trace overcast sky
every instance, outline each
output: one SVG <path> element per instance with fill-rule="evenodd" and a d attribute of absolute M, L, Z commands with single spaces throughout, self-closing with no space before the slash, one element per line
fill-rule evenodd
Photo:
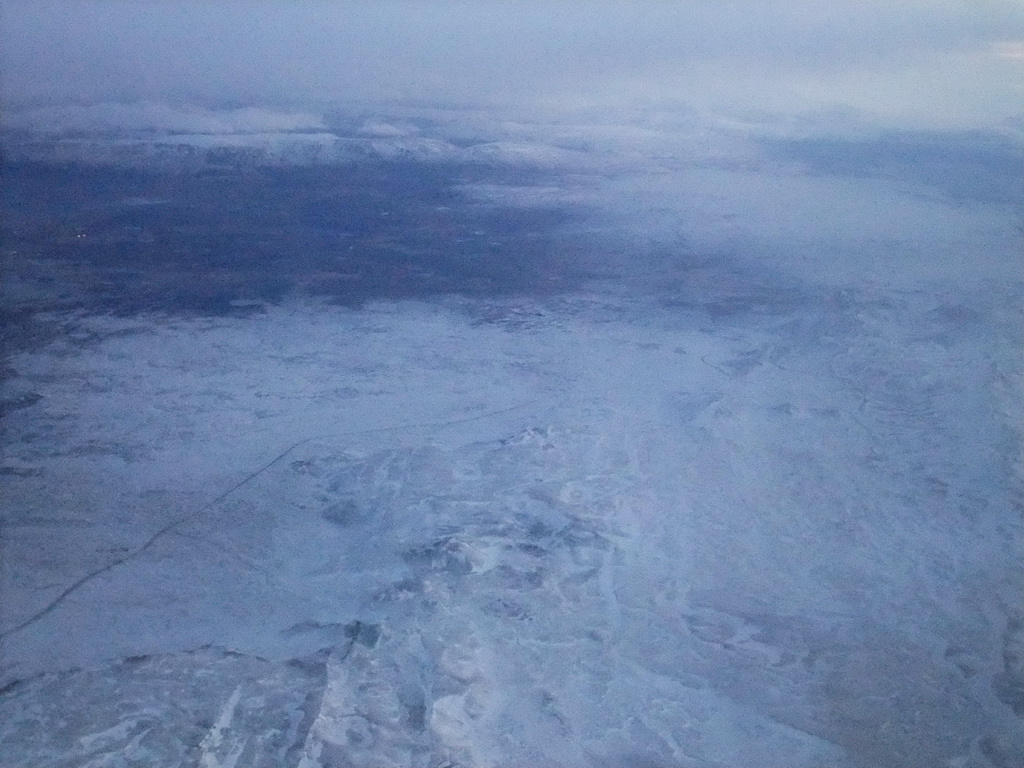
<path fill-rule="evenodd" d="M 611 2 L 607 1 L 341 0 L 0 0 L 4 99 L 10 107 L 35 102 L 86 102 L 116 100 L 194 101 L 206 104 L 263 105 L 302 101 L 414 99 L 418 101 L 557 107 L 597 106 L 610 108 L 648 102 L 682 101 L 701 109 L 730 113 L 766 111 L 788 114 L 850 106 L 885 121 L 985 126 L 1024 112 L 1024 0 L 707 0 Z"/>

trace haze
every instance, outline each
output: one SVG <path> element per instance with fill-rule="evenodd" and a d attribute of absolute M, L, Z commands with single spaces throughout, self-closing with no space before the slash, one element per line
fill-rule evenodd
<path fill-rule="evenodd" d="M 10 105 L 64 102 L 163 100 L 248 105 L 340 100 L 391 100 L 556 108 L 594 106 L 609 109 L 671 102 L 735 114 L 800 113 L 853 108 L 881 121 L 988 126 L 1021 114 L 1024 92 L 1024 5 L 1010 0 L 819 3 L 806 0 L 651 2 L 316 2 L 200 2 L 88 0 L 6 0 L 2 5 L 3 94 Z"/>

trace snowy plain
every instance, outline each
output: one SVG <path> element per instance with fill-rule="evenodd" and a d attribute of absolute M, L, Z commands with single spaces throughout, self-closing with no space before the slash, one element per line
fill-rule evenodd
<path fill-rule="evenodd" d="M 443 295 L 342 306 L 313 296 L 292 296 L 250 312 L 217 316 L 50 310 L 35 319 L 62 332 L 9 355 L 5 398 L 24 404 L 4 417 L 0 651 L 0 764 L 7 766 L 567 766 L 1012 768 L 1024 764 L 1024 531 L 1022 523 L 1021 202 L 966 199 L 906 177 L 821 173 L 735 134 L 596 126 L 537 127 L 552 143 L 527 153 L 528 127 L 507 126 L 486 144 L 495 164 L 556 162 L 565 185 L 472 182 L 461 191 L 478 204 L 523 208 L 560 200 L 586 207 L 587 240 L 604 244 L 578 285 L 532 295 Z"/>

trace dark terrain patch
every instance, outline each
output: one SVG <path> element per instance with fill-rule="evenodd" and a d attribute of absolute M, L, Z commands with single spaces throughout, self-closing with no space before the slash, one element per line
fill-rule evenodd
<path fill-rule="evenodd" d="M 549 293 L 572 283 L 571 271 L 560 254 L 559 232 L 583 212 L 563 206 L 512 208 L 469 200 L 458 188 L 467 183 L 530 185 L 546 182 L 544 171 L 464 165 L 445 166 L 406 161 L 370 161 L 318 167 L 215 166 L 178 172 L 66 164 L 8 163 L 3 167 L 2 206 L 4 213 L 0 234 L 5 277 L 2 308 L 8 315 L 43 309 L 78 309 L 116 313 L 235 314 L 250 312 L 288 297 L 322 297 L 354 308 L 368 301 L 459 294 L 470 296 Z"/>

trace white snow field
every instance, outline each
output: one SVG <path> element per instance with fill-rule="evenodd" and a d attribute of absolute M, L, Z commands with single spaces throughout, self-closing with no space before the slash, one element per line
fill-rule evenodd
<path fill-rule="evenodd" d="M 245 317 L 54 315 L 69 330 L 45 346 L 14 355 L 7 393 L 42 398 L 4 417 L 0 644 L 0 767 L 194 766 L 205 768 L 577 768 L 1012 768 L 1024 765 L 1024 614 L 1020 211 L 1007 205 L 950 199 L 934 191 L 884 179 L 814 176 L 793 168 L 679 164 L 666 160 L 642 173 L 615 173 L 584 186 L 610 241 L 638 244 L 585 289 L 546 297 L 373 302 L 357 311 L 299 298 Z"/>

